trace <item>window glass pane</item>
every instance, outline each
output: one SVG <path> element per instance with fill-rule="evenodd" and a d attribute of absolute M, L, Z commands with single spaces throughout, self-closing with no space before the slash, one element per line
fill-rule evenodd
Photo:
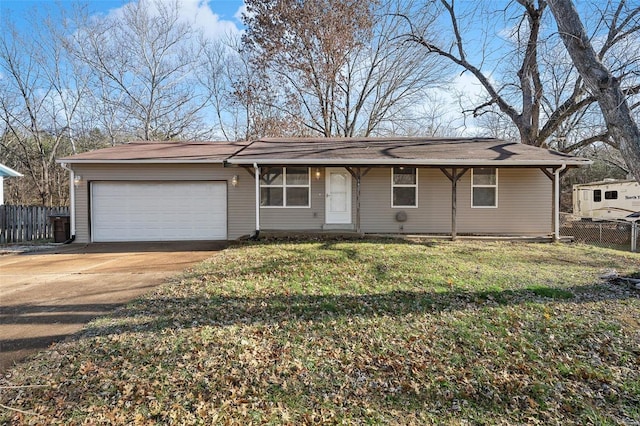
<path fill-rule="evenodd" d="M 478 187 L 473 188 L 473 207 L 496 207 L 496 188 Z"/>
<path fill-rule="evenodd" d="M 473 168 L 473 185 L 496 185 L 496 168 Z"/>
<path fill-rule="evenodd" d="M 413 187 L 394 187 L 393 190 L 393 206 L 416 206 L 416 189 Z"/>
<path fill-rule="evenodd" d="M 268 187 L 261 187 L 260 202 L 261 206 L 283 206 L 283 189 L 276 187 L 272 188 Z"/>
<path fill-rule="evenodd" d="M 302 206 L 307 207 L 309 204 L 309 192 L 308 188 L 287 188 L 287 206 Z"/>
<path fill-rule="evenodd" d="M 283 179 L 282 168 L 268 168 L 262 176 L 261 183 L 265 185 L 283 185 Z"/>
<path fill-rule="evenodd" d="M 601 202 L 602 197 L 601 190 L 594 190 L 593 193 L 593 198 L 594 202 Z"/>
<path fill-rule="evenodd" d="M 286 179 L 286 185 L 309 185 L 309 174 L 308 176 L 309 168 L 287 168 L 286 171 L 287 174 Z"/>
<path fill-rule="evenodd" d="M 394 173 L 393 180 L 394 184 L 401 184 L 410 185 L 416 183 L 416 169 L 412 168 L 404 167 L 405 168 L 394 167 L 393 172 Z"/>
<path fill-rule="evenodd" d="M 616 191 L 605 191 L 605 199 L 609 199 L 614 200 L 618 198 L 618 192 Z"/>

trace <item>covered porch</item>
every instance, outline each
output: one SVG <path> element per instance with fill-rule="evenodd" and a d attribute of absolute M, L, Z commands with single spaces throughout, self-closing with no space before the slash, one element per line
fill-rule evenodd
<path fill-rule="evenodd" d="M 378 234 L 427 235 L 452 239 L 483 235 L 493 237 L 503 235 L 533 238 L 530 229 L 524 226 L 522 234 L 513 228 L 505 227 L 504 232 L 494 228 L 490 232 L 474 231 L 469 225 L 471 214 L 481 220 L 520 211 L 518 205 L 528 203 L 536 209 L 541 203 L 550 206 L 547 210 L 537 210 L 536 221 L 542 213 L 549 225 L 535 237 L 559 239 L 559 184 L 561 176 L 568 168 L 588 164 L 587 160 L 547 150 L 494 139 L 415 139 L 411 138 L 383 139 L 267 139 L 254 142 L 228 160 L 229 165 L 244 167 L 255 180 L 255 236 L 264 231 L 351 232 L 357 234 Z M 265 204 L 264 197 L 269 194 L 269 176 L 291 170 L 300 173 L 308 169 L 310 195 L 306 208 L 314 208 L 314 197 L 324 198 L 325 213 L 314 211 L 311 221 L 315 225 L 305 227 L 305 219 L 296 219 L 300 225 L 295 229 L 277 229 L 267 217 L 273 213 Z M 402 222 L 421 214 L 428 215 L 425 204 L 438 204 L 439 227 L 405 228 Z M 333 221 L 329 210 L 336 200 L 351 200 L 348 217 Z M 288 209 L 283 204 L 277 215 L 283 218 L 292 217 L 303 210 Z M 396 197 L 412 192 L 416 193 L 408 204 L 395 205 Z M 526 201 L 515 193 L 528 191 L 534 187 L 535 199 Z M 345 182 L 342 193 L 334 197 L 332 181 Z M 439 200 L 435 203 L 432 196 L 421 186 L 437 187 Z M 487 205 L 475 205 L 483 193 L 491 195 Z M 447 220 L 446 228 L 442 217 L 444 198 L 446 198 Z M 504 195 L 498 206 L 498 180 Z M 459 202 L 461 181 L 464 195 L 462 207 Z M 386 217 L 377 217 L 374 211 L 385 211 Z"/>

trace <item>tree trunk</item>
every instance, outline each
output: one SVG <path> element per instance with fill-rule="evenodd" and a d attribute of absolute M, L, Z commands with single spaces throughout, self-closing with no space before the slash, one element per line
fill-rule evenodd
<path fill-rule="evenodd" d="M 600 61 L 590 42 L 576 9 L 571 0 L 548 0 L 548 4 L 555 18 L 562 39 L 571 57 L 574 64 L 591 92 L 598 102 L 608 128 L 614 140 L 619 142 L 621 152 L 629 169 L 633 174 L 636 180 L 640 183 L 640 130 L 632 115 L 620 86 L 619 80 L 613 76 L 609 69 Z"/>

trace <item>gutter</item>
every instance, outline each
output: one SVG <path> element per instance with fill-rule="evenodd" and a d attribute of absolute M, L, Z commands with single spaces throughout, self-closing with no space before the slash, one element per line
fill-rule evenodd
<path fill-rule="evenodd" d="M 163 160 L 157 159 L 138 159 L 116 160 L 109 160 L 105 159 L 101 160 L 81 159 L 62 159 L 55 161 L 60 164 L 194 164 L 192 163 L 201 164 L 223 164 L 227 160 L 208 160 L 186 159 Z"/>
<path fill-rule="evenodd" d="M 66 163 L 60 161 L 60 166 L 64 169 L 70 172 L 69 183 L 70 181 L 70 238 L 66 241 L 62 244 L 68 244 L 74 241 L 76 237 L 76 220 L 75 197 L 75 174 L 74 170 L 68 167 Z"/>
<path fill-rule="evenodd" d="M 528 166 L 532 167 L 547 166 L 555 166 L 562 165 L 563 169 L 570 165 L 579 166 L 593 164 L 591 160 L 576 161 L 532 160 L 509 161 L 507 160 L 472 160 L 448 159 L 435 161 L 431 161 L 423 159 L 386 159 L 382 160 L 360 159 L 292 159 L 277 158 L 247 159 L 249 160 L 235 159 L 233 157 L 227 160 L 228 164 L 246 165 L 269 164 L 304 165 L 310 166 L 319 165 L 345 166 L 352 165 L 377 165 L 384 166 L 395 165 L 418 166 L 432 166 L 436 167 L 447 166 L 474 166 L 478 167 L 485 166 L 499 167 L 510 166 Z"/>
<path fill-rule="evenodd" d="M 10 168 L 10 167 L 0 164 L 0 177 L 23 177 L 23 174 L 20 173 L 15 170 Z"/>

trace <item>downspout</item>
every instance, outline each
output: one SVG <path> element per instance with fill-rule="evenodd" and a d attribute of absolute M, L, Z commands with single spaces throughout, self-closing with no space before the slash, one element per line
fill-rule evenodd
<path fill-rule="evenodd" d="M 560 177 L 560 173 L 567 168 L 566 163 L 563 163 L 562 166 L 554 171 L 554 207 L 555 211 L 554 226 L 554 241 L 560 241 L 560 192 L 560 183 L 559 185 Z"/>
<path fill-rule="evenodd" d="M 362 235 L 361 224 L 361 176 L 362 178 L 361 168 L 358 168 L 358 172 L 356 178 L 356 232 Z"/>
<path fill-rule="evenodd" d="M 260 167 L 258 167 L 257 163 L 253 163 L 255 178 L 255 199 L 256 207 L 255 205 L 256 218 L 255 231 L 251 238 L 258 240 L 260 232 Z"/>
<path fill-rule="evenodd" d="M 74 170 L 68 167 L 66 163 L 60 163 L 61 167 L 66 170 L 70 172 L 69 180 L 70 186 L 70 238 L 62 244 L 68 244 L 74 241 L 76 237 L 76 221 L 75 198 L 75 174 Z"/>

